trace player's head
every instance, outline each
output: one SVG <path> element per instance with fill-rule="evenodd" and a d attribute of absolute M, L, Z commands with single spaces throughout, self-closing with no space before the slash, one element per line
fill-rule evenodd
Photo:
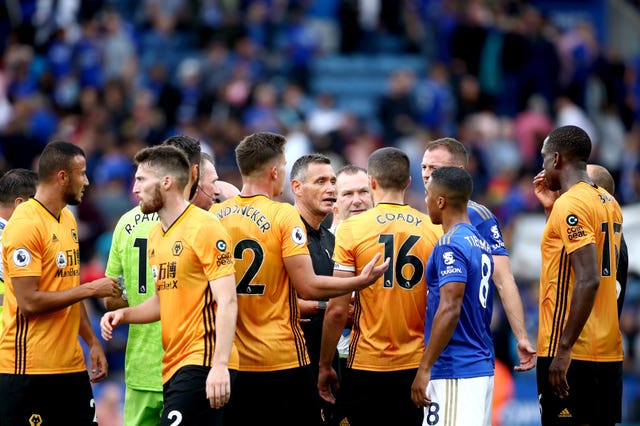
<path fill-rule="evenodd" d="M 268 179 L 273 182 L 273 193 L 268 195 L 275 196 L 280 195 L 284 186 L 284 182 L 286 177 L 284 147 L 286 140 L 284 136 L 278 134 L 266 132 L 258 132 L 245 137 L 238 145 L 235 150 L 237 164 L 243 179 Z"/>
<path fill-rule="evenodd" d="M 434 170 L 426 186 L 426 194 L 425 201 L 431 221 L 435 224 L 442 224 L 443 211 L 466 211 L 468 202 L 473 189 L 472 179 L 468 172 L 460 167 L 452 166 L 445 166 Z"/>
<path fill-rule="evenodd" d="M 142 212 L 146 214 L 156 212 L 164 206 L 166 200 L 165 193 L 176 190 L 181 196 L 189 181 L 190 167 L 188 159 L 181 150 L 172 146 L 160 145 L 139 151 L 134 158 L 137 168 L 133 190 L 139 199 Z"/>
<path fill-rule="evenodd" d="M 591 151 L 591 142 L 587 133 L 577 126 L 569 125 L 557 128 L 550 133 L 544 141 L 541 152 L 543 160 L 543 166 L 546 178 L 549 188 L 553 191 L 561 189 L 561 171 L 570 169 L 586 171 L 586 164 L 589 158 Z"/>
<path fill-rule="evenodd" d="M 203 152 L 201 154 L 201 158 L 199 170 L 199 178 L 196 192 L 190 201 L 195 205 L 205 210 L 209 210 L 209 209 L 220 195 L 221 192 L 218 186 L 218 175 L 214 164 L 214 160 L 212 156 Z"/>
<path fill-rule="evenodd" d="M 302 213 L 303 217 L 307 214 L 311 215 L 317 218 L 323 218 L 331 212 L 336 198 L 335 191 L 335 185 L 336 177 L 332 167 L 330 158 L 321 154 L 310 154 L 300 157 L 295 161 L 291 170 L 291 188 L 295 198 L 295 203 Z"/>
<path fill-rule="evenodd" d="M 38 181 L 44 183 L 51 183 L 55 182 L 61 190 L 63 200 L 66 204 L 75 205 L 80 204 L 85 188 L 89 185 L 89 181 L 86 175 L 86 159 L 84 151 L 79 147 L 72 143 L 64 141 L 54 141 L 47 144 L 41 154 L 39 159 L 38 172 Z"/>
<path fill-rule="evenodd" d="M 31 170 L 20 168 L 8 170 L 0 179 L 0 207 L 11 211 L 20 203 L 27 200 L 35 195 L 38 178 L 38 174 Z M 8 217 L 3 218 L 8 220 Z"/>
<path fill-rule="evenodd" d="M 220 192 L 219 196 L 215 200 L 216 203 L 220 203 L 226 200 L 234 197 L 240 193 L 240 190 L 234 185 L 226 181 L 218 180 L 217 183 L 217 187 L 219 188 Z"/>
<path fill-rule="evenodd" d="M 468 157 L 468 153 L 464 145 L 454 138 L 447 137 L 430 141 L 426 146 L 421 165 L 423 182 L 426 186 L 427 181 L 434 170 L 440 167 L 447 166 L 454 166 L 463 168 L 467 168 Z"/>
<path fill-rule="evenodd" d="M 369 156 L 367 172 L 369 176 L 371 189 L 374 190 L 378 187 L 387 190 L 404 191 L 410 183 L 410 163 L 407 154 L 398 148 L 390 147 L 387 147 L 376 150 Z"/>
<path fill-rule="evenodd" d="M 615 190 L 615 182 L 612 176 L 604 166 L 593 164 L 588 164 L 586 168 L 589 177 L 595 184 L 604 189 L 612 195 L 614 194 Z"/>
<path fill-rule="evenodd" d="M 190 164 L 190 177 L 191 184 L 188 195 L 188 199 L 192 199 L 199 183 L 199 166 L 201 159 L 201 143 L 196 139 L 186 135 L 178 135 L 170 137 L 163 142 L 163 145 L 168 145 L 173 146 L 181 150 L 186 156 Z"/>
<path fill-rule="evenodd" d="M 346 165 L 339 170 L 336 174 L 336 201 L 334 207 L 334 222 L 339 222 L 345 220 L 350 217 L 361 213 L 373 207 L 373 203 L 366 169 L 353 165 Z"/>

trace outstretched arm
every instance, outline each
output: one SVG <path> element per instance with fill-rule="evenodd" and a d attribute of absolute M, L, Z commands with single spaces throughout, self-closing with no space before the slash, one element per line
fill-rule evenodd
<path fill-rule="evenodd" d="M 508 320 L 517 343 L 517 350 L 520 364 L 513 367 L 517 371 L 524 371 L 532 369 L 535 365 L 536 356 L 536 352 L 529 340 L 525 326 L 523 306 L 520 295 L 511 270 L 508 256 L 493 255 L 494 267 L 493 280 L 503 305 Z"/>

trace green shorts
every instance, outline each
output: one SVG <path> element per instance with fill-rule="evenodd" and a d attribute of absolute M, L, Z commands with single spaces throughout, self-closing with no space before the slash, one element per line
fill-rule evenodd
<path fill-rule="evenodd" d="M 124 426 L 157 426 L 161 418 L 163 406 L 163 391 L 153 391 L 139 390 L 126 387 L 124 410 Z"/>

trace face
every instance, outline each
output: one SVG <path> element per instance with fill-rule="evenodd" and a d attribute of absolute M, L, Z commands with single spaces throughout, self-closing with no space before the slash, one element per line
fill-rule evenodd
<path fill-rule="evenodd" d="M 541 153 L 543 160 L 543 168 L 545 173 L 545 177 L 548 186 L 550 190 L 555 191 L 560 190 L 560 183 L 558 174 L 555 165 L 555 161 L 557 152 L 552 152 L 547 142 L 546 138 L 541 149 Z"/>
<path fill-rule="evenodd" d="M 373 202 L 369 186 L 368 178 L 366 173 L 360 171 L 353 175 L 349 175 L 345 173 L 341 174 L 336 181 L 336 197 L 337 215 L 341 220 L 345 220 L 350 217 L 361 213 L 373 207 Z"/>
<path fill-rule="evenodd" d="M 330 164 L 312 163 L 308 165 L 305 181 L 301 184 L 297 201 L 304 205 L 314 216 L 325 217 L 332 210 L 336 196 L 335 191 L 335 185 L 336 179 L 334 171 Z"/>
<path fill-rule="evenodd" d="M 441 167 L 448 166 L 459 166 L 458 164 L 454 164 L 452 155 L 446 148 L 438 147 L 431 150 L 425 151 L 421 164 L 423 181 L 426 187 L 427 182 L 433 171 Z"/>
<path fill-rule="evenodd" d="M 133 188 L 133 192 L 139 199 L 139 203 L 142 213 L 147 214 L 159 211 L 164 205 L 161 188 L 161 180 L 157 175 L 154 170 L 143 164 L 139 164 L 135 176 L 135 182 Z"/>
<path fill-rule="evenodd" d="M 205 161 L 203 169 L 201 170 L 201 174 L 198 186 L 194 196 L 191 201 L 195 205 L 205 210 L 209 210 L 221 192 L 217 185 L 218 177 L 216 169 L 210 161 Z"/>
<path fill-rule="evenodd" d="M 428 181 L 425 187 L 425 201 L 427 208 L 429 216 L 433 224 L 441 224 L 442 222 L 441 212 L 438 206 L 437 200 L 438 198 L 436 191 L 436 188 L 432 181 Z"/>
<path fill-rule="evenodd" d="M 73 205 L 77 205 L 81 202 L 85 188 L 90 184 L 86 174 L 86 159 L 81 155 L 76 155 L 71 162 L 70 168 L 67 174 L 68 179 L 64 194 L 64 200 L 66 204 Z"/>

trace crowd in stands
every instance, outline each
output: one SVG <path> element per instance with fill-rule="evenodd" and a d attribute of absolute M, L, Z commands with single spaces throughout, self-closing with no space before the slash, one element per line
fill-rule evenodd
<path fill-rule="evenodd" d="M 238 184 L 240 180 L 233 153 L 236 142 L 254 131 L 270 131 L 287 135 L 290 163 L 304 153 L 319 152 L 331 156 L 337 167 L 348 162 L 365 167 L 370 152 L 382 146 L 398 146 L 409 153 L 414 171 L 410 204 L 424 210 L 424 191 L 420 177 L 420 161 L 426 141 L 450 135 L 464 142 L 472 154 L 469 170 L 474 178 L 474 199 L 487 204 L 500 219 L 506 236 L 518 213 L 541 211 L 530 184 L 541 168 L 540 149 L 544 138 L 554 127 L 573 123 L 588 132 L 595 148 L 591 161 L 605 166 L 616 179 L 616 196 L 623 205 L 640 201 L 640 58 L 619 58 L 614 47 L 602 45 L 588 21 L 564 28 L 528 1 L 517 0 L 484 1 L 416 0 L 393 1 L 371 0 L 56 0 L 6 0 L 0 8 L 0 170 L 33 166 L 35 159 L 49 139 L 64 139 L 80 145 L 87 154 L 90 189 L 78 210 L 86 274 L 101 274 L 115 221 L 136 202 L 131 193 L 134 153 L 178 133 L 200 138 L 205 152 L 214 153 L 220 178 Z M 374 99 L 369 117 L 340 107 L 337 94 L 314 89 L 317 62 L 336 55 L 375 57 L 379 55 L 410 55 L 424 62 L 420 70 L 399 68 L 390 72 L 384 94 Z M 536 338 L 537 283 L 520 283 L 531 326 L 531 337 Z M 623 315 L 623 329 L 629 341 L 640 340 L 640 307 L 635 303 Z M 640 372 L 640 361 L 633 359 L 633 344 L 629 344 L 629 371 Z"/>

